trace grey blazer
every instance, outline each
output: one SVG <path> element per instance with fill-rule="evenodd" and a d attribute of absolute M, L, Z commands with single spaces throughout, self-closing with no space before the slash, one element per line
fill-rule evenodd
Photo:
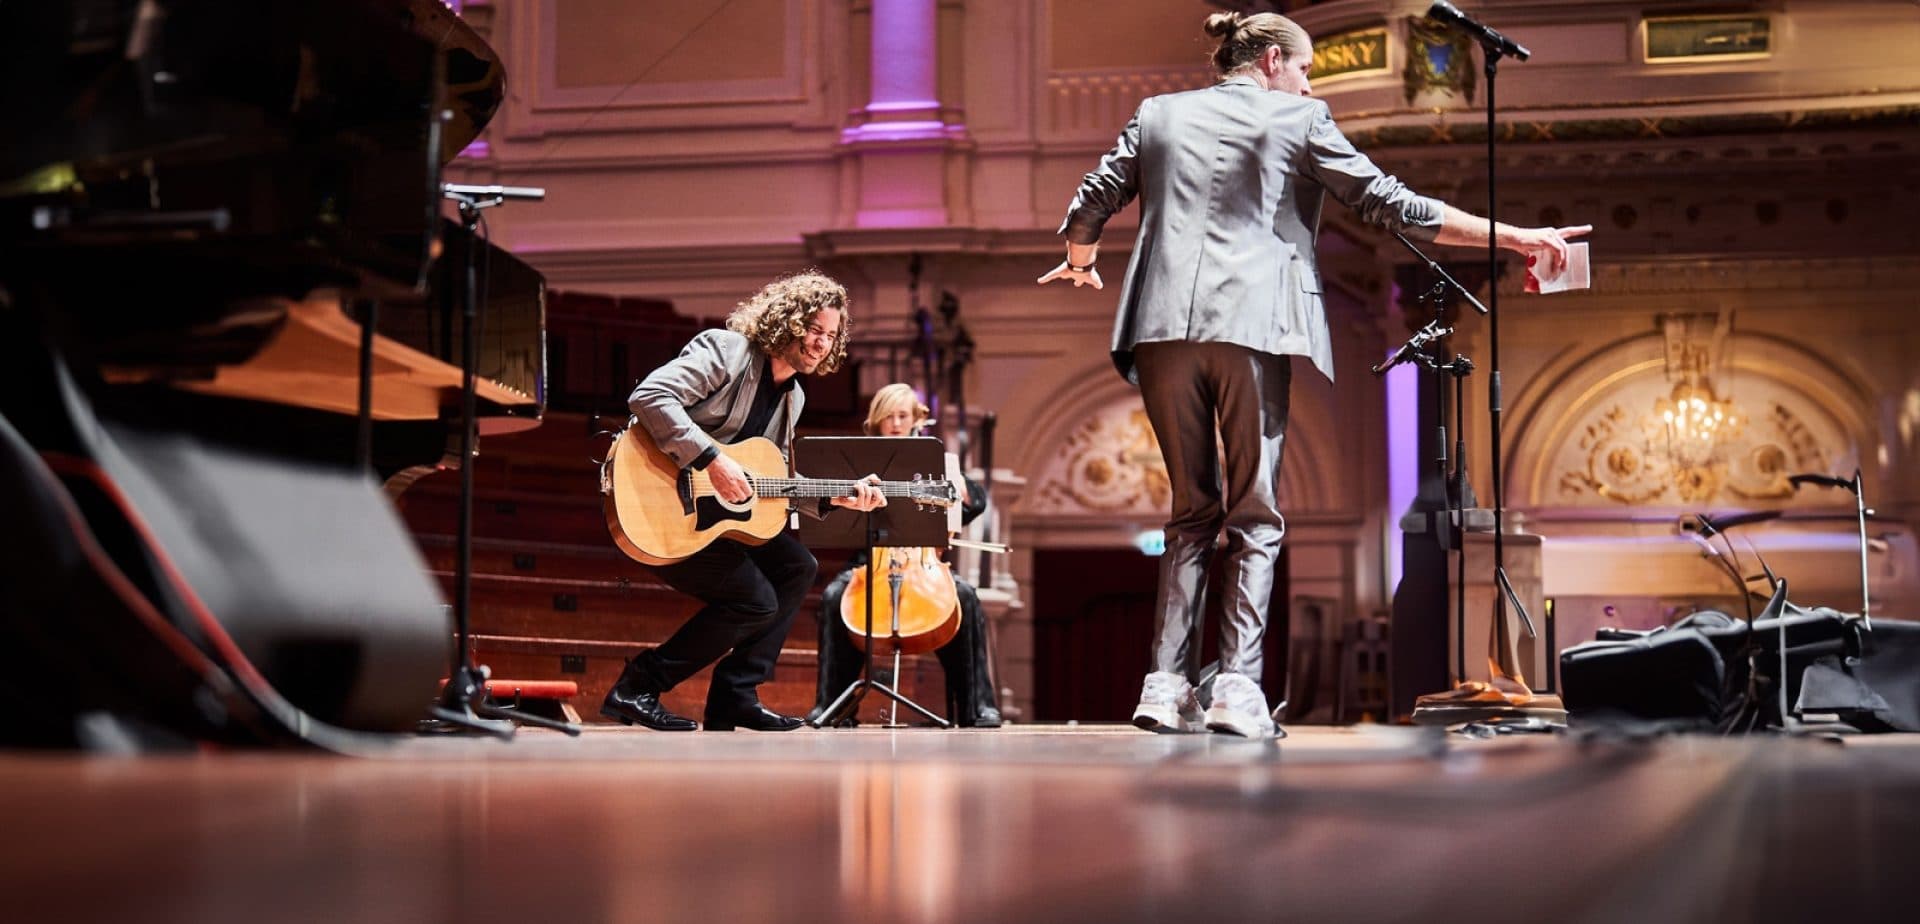
<path fill-rule="evenodd" d="M 693 464 L 721 442 L 730 443 L 747 436 L 768 436 L 786 452 L 790 452 L 795 427 L 804 403 L 804 392 L 797 382 L 775 411 L 764 434 L 740 434 L 766 366 L 766 358 L 745 336 L 728 330 L 706 330 L 694 337 L 676 358 L 647 375 L 630 394 L 629 406 L 637 422 L 653 437 L 657 446 L 683 468 Z"/>
<path fill-rule="evenodd" d="M 1112 349 L 1119 372 L 1137 383 L 1132 356 L 1136 344 L 1160 341 L 1228 342 L 1279 355 L 1304 354 L 1331 380 L 1333 367 L 1315 246 L 1324 192 L 1330 192 L 1367 222 L 1430 241 L 1439 230 L 1443 213 L 1439 201 L 1417 195 L 1356 150 L 1335 124 L 1324 101 L 1262 89 L 1253 79 L 1239 76 L 1203 89 L 1146 98 L 1098 167 L 1084 177 L 1059 232 L 1075 243 L 1094 243 L 1107 220 L 1137 195 L 1142 199 L 1139 233 L 1121 290 Z"/>

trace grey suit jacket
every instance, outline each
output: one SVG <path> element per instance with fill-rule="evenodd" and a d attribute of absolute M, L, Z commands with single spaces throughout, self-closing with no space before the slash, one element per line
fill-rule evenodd
<path fill-rule="evenodd" d="M 745 336 L 728 330 L 706 330 L 695 336 L 675 359 L 653 371 L 631 393 L 628 404 L 636 420 L 654 439 L 657 446 L 683 468 L 695 463 L 719 442 L 730 443 L 747 436 L 767 436 L 789 453 L 805 394 L 797 382 L 773 415 L 764 434 L 743 434 L 739 432 L 750 412 L 753 398 L 766 368 L 766 358 Z"/>
<path fill-rule="evenodd" d="M 1112 150 L 1082 182 L 1059 232 L 1075 243 L 1097 242 L 1105 222 L 1138 194 L 1142 201 L 1139 234 L 1122 286 L 1112 349 L 1117 368 L 1131 381 L 1137 381 L 1131 354 L 1138 343 L 1161 341 L 1229 342 L 1276 355 L 1306 355 L 1331 380 L 1334 371 L 1314 245 L 1325 191 L 1370 222 L 1428 241 L 1438 232 L 1443 215 L 1439 201 L 1417 195 L 1356 150 L 1336 126 L 1324 101 L 1266 90 L 1242 76 L 1202 89 L 1144 99 Z"/>

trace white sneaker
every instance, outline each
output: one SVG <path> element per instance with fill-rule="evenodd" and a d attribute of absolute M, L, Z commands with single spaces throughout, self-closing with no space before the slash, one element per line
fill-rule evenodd
<path fill-rule="evenodd" d="M 1147 674 L 1143 686 L 1140 701 L 1133 714 L 1132 723 L 1139 728 L 1160 733 L 1172 733 L 1201 730 L 1203 715 L 1193 688 L 1186 678 L 1173 673 L 1157 671 Z"/>
<path fill-rule="evenodd" d="M 1275 726 L 1262 691 L 1249 677 L 1238 673 L 1222 673 L 1214 679 L 1212 687 L 1212 704 L 1205 714 L 1206 727 L 1216 732 L 1233 734 L 1248 738 L 1265 738 L 1275 736 Z"/>

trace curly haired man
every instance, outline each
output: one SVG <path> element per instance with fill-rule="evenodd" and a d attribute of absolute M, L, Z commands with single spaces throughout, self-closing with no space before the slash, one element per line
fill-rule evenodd
<path fill-rule="evenodd" d="M 674 360 L 651 372 L 631 393 L 628 407 L 659 449 L 679 465 L 704 470 L 722 499 L 738 504 L 754 493 L 746 472 L 718 447 L 747 437 L 764 436 L 788 449 L 805 398 L 797 376 L 835 371 L 846 356 L 848 295 L 839 282 L 810 270 L 776 280 L 742 303 L 728 319 L 727 329 L 700 332 Z M 654 569 L 666 583 L 706 604 L 662 644 L 631 659 L 602 705 L 603 716 L 663 731 L 694 731 L 696 722 L 665 710 L 658 697 L 710 664 L 715 665 L 705 704 L 704 723 L 709 730 L 785 731 L 801 726 L 802 720 L 768 710 L 758 699 L 758 686 L 769 678 L 795 615 L 813 581 L 818 565 L 813 555 L 791 533 L 783 533 L 757 547 L 722 538 L 688 559 Z M 863 485 L 856 496 L 831 499 L 833 505 L 868 511 L 886 503 L 878 488 Z M 816 505 L 801 505 L 802 512 L 823 513 Z"/>

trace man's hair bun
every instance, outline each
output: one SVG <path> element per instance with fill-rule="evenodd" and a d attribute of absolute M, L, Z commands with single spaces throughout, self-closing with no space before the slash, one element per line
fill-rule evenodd
<path fill-rule="evenodd" d="M 1211 15 L 1205 20 L 1204 29 L 1207 35 L 1223 39 L 1230 37 L 1239 27 L 1243 21 L 1243 17 L 1239 13 L 1231 12 L 1219 12 Z"/>

